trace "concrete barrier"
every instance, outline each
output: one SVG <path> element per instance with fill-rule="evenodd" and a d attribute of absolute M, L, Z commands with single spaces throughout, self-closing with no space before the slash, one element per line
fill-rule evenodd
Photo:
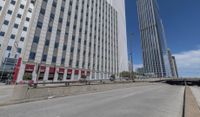
<path fill-rule="evenodd" d="M 134 86 L 138 86 L 151 85 L 148 83 L 123 83 L 121 84 L 112 84 L 94 85 L 74 86 L 64 87 L 47 87 L 31 88 L 25 85 L 16 85 L 13 91 L 14 91 L 13 94 L 11 101 L 9 103 L 21 102 L 25 102 L 38 100 L 51 98 L 54 97 L 60 97 L 65 96 L 82 94 L 89 93 L 98 92 L 115 89 L 126 88 L 132 87 Z"/>

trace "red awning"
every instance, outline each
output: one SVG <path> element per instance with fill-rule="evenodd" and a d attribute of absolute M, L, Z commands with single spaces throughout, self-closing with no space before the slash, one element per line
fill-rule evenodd
<path fill-rule="evenodd" d="M 40 66 L 40 72 L 45 72 L 46 68 L 46 66 Z"/>
<path fill-rule="evenodd" d="M 63 73 L 64 75 L 65 69 L 63 68 L 59 68 L 59 73 Z"/>
<path fill-rule="evenodd" d="M 68 69 L 67 72 L 67 74 L 72 74 L 72 69 Z"/>
<path fill-rule="evenodd" d="M 75 74 L 78 75 L 79 74 L 79 70 L 75 70 Z"/>
<path fill-rule="evenodd" d="M 81 71 L 81 75 L 85 75 L 85 71 Z"/>
<path fill-rule="evenodd" d="M 35 65 L 30 64 L 26 64 L 25 69 L 26 72 L 33 72 L 34 70 Z"/>
<path fill-rule="evenodd" d="M 49 73 L 52 74 L 54 74 L 56 70 L 56 68 L 54 67 L 50 67 L 49 69 Z"/>
<path fill-rule="evenodd" d="M 87 75 L 89 76 L 90 75 L 90 71 L 87 71 Z"/>

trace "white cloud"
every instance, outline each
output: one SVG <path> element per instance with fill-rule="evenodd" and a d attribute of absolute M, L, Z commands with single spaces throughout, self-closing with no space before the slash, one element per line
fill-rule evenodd
<path fill-rule="evenodd" d="M 176 58 L 176 60 L 179 72 L 179 75 L 185 77 L 200 77 L 200 49 L 196 49 L 198 50 L 185 51 L 185 52 L 178 53 L 174 55 Z"/>
<path fill-rule="evenodd" d="M 142 68 L 144 66 L 141 64 L 134 64 L 134 70 L 135 72 L 138 68 Z"/>

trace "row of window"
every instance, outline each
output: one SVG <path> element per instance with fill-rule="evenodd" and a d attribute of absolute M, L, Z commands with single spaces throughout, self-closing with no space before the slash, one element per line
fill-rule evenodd
<path fill-rule="evenodd" d="M 111 15 L 106 14 L 106 17 L 109 16 L 108 18 L 104 19 L 105 16 L 101 16 L 101 14 L 95 14 L 95 22 L 97 22 L 97 16 L 101 17 L 103 19 L 99 20 L 99 25 L 100 25 L 98 29 L 97 28 L 98 23 L 94 23 L 96 24 L 95 28 L 94 25 L 93 25 L 88 23 L 88 20 L 91 16 L 91 22 L 92 24 L 93 19 L 93 15 L 89 16 L 89 12 L 88 14 L 89 8 L 89 0 L 88 1 L 88 5 L 86 13 L 87 20 L 85 21 L 86 27 L 85 35 L 88 35 L 88 31 L 87 33 L 88 28 L 92 29 L 94 26 L 95 35 L 94 34 L 95 39 L 94 40 L 98 41 L 98 44 L 100 44 L 100 35 L 96 36 L 97 33 L 101 34 L 100 31 L 100 27 L 105 28 L 106 26 L 106 29 L 111 30 L 111 28 L 107 28 L 107 26 L 100 20 L 107 21 L 106 23 L 111 23 L 113 28 L 113 24 L 110 21 Z M 36 54 L 37 46 L 39 42 L 41 29 L 42 29 L 44 16 L 46 11 L 46 6 L 42 5 L 36 28 L 35 34 L 33 39 L 33 43 L 31 49 L 29 60 L 34 61 L 35 59 Z M 79 8 L 78 6 L 79 0 L 77 0 L 75 11 L 73 30 L 72 40 L 71 44 L 71 48 L 69 48 L 71 53 L 70 54 L 69 66 L 72 66 L 74 53 L 75 40 L 76 36 L 77 36 L 81 37 L 82 33 L 82 28 L 79 29 L 79 35 L 75 35 L 76 29 L 77 29 L 78 15 L 81 15 L 80 21 L 81 27 L 83 24 L 83 14 L 84 10 L 82 8 L 81 10 L 81 14 L 78 14 L 78 10 Z M 44 50 L 42 57 L 42 62 L 46 62 L 48 52 L 49 44 L 51 38 L 52 30 L 52 25 L 54 21 L 55 14 L 55 10 L 52 12 L 51 10 L 49 23 L 48 25 L 48 29 L 46 37 Z M 71 0 L 69 6 L 68 13 L 68 17 L 66 25 L 66 29 L 64 41 L 62 57 L 61 62 L 62 66 L 65 62 L 65 58 L 67 46 L 68 34 L 70 25 L 72 10 L 73 0 Z M 90 39 L 88 41 L 86 36 L 83 42 L 84 43 L 83 60 L 83 65 L 81 66 L 84 66 L 85 62 L 84 62 L 86 57 L 86 47 L 89 46 L 90 53 L 87 53 L 90 57 L 91 55 L 91 49 L 92 33 L 89 34 Z M 52 58 L 52 63 L 56 63 L 56 61 L 57 57 L 56 57 L 55 53 L 58 49 L 59 44 L 56 42 L 54 46 L 54 54 Z M 78 47 L 77 52 L 77 56 L 76 67 L 80 66 L 79 65 L 78 63 L 80 54 L 80 47 Z M 96 51 L 97 48 L 100 52 L 100 45 L 96 46 L 95 41 L 94 44 L 94 54 Z M 105 39 L 105 43 L 111 45 L 110 49 L 114 49 L 112 48 L 114 44 L 111 44 L 111 39 L 108 43 Z M 98 60 L 105 57 L 100 57 L 100 56 L 99 52 L 98 54 L 97 56 L 96 54 L 92 55 L 92 56 L 96 56 Z M 57 28 L 57 32 L 56 36 L 59 37 L 61 31 Z M 55 9 L 57 2 L 56 4 L 55 0 L 53 2 L 52 8 Z M 63 21 L 62 17 L 59 17 L 59 24 L 62 24 L 62 20 Z M 105 33 L 108 37 L 114 39 L 114 37 L 111 37 L 110 34 Z M 81 41 L 81 38 L 77 38 L 80 45 Z M 102 46 L 102 51 L 107 47 Z M 61 6 L 61 12 L 65 10 Z M 56 38 L 56 41 L 60 42 L 59 41 L 60 38 Z M 103 36 L 102 38 L 102 43 L 104 43 Z M 109 49 L 108 53 L 111 54 L 111 52 Z M 109 5 L 108 4 L 109 8 L 107 9 L 111 10 Z M 101 62 L 99 61 L 98 61 L 98 65 Z M 58 26 L 58 28 L 61 28 L 61 26 Z M 113 29 L 111 33 L 113 34 Z M 95 6 L 98 7 L 98 4 Z M 44 0 L 42 4 L 45 2 Z M 104 8 L 100 8 L 100 10 L 102 9 Z M 98 11 L 96 9 L 96 11 L 94 13 Z M 102 34 L 104 34 L 103 32 L 102 30 Z M 109 56 L 108 59 L 110 59 L 111 60 Z M 36 32 L 38 32 L 40 33 L 36 33 Z M 101 3 L 100 1 L 99 4 Z M 96 66 L 101 66 L 99 65 Z"/>

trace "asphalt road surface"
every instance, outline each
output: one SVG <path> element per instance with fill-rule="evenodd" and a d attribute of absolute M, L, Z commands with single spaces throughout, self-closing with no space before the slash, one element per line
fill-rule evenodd
<path fill-rule="evenodd" d="M 66 97 L 34 102 L 0 107 L 0 117 L 181 117 L 182 111 L 183 97 L 184 87 L 178 86 L 173 86 L 162 84 L 155 84 L 157 85 L 141 86 L 114 90 L 103 92 L 95 93 L 80 95 Z"/>

